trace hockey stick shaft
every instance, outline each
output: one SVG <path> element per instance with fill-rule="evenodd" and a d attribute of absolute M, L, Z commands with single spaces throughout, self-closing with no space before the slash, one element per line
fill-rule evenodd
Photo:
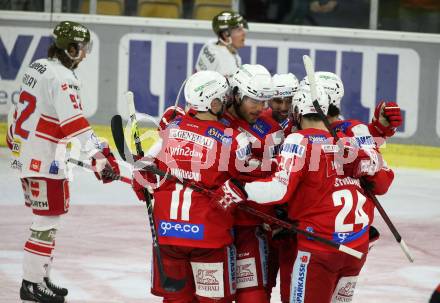
<path fill-rule="evenodd" d="M 164 289 L 173 292 L 177 292 L 185 286 L 186 282 L 186 278 L 179 280 L 169 277 L 165 273 L 162 259 L 157 235 L 157 231 L 155 225 L 153 213 L 153 206 L 150 194 L 147 188 L 143 188 L 143 192 L 146 203 L 148 216 L 154 249 L 157 262 L 161 285 Z M 139 130 L 136 115 L 133 92 L 126 92 L 126 100 L 128 108 L 128 112 L 132 128 L 131 128 L 135 143 L 137 155 L 142 158 L 144 155 L 139 135 Z M 122 124 L 116 127 L 122 128 Z M 125 138 L 124 141 L 122 144 L 125 144 Z M 116 142 L 117 138 L 114 138 Z"/>
<path fill-rule="evenodd" d="M 269 223 L 279 223 L 279 225 L 314 239 L 337 249 L 341 251 L 349 254 L 357 258 L 362 258 L 362 253 L 358 251 L 352 249 L 344 245 L 336 243 L 328 239 L 322 238 L 304 230 L 297 229 L 294 225 L 271 216 L 253 209 L 251 206 L 243 205 L 237 206 L 247 212 L 260 217 Z M 189 186 L 198 192 L 202 192 L 208 196 L 212 197 L 214 193 L 194 183 L 183 180 L 181 180 L 174 176 L 166 173 L 160 170 L 153 166 L 148 166 L 143 168 L 161 177 L 164 177 L 169 180 L 174 182 L 178 182 L 184 185 Z M 119 146 L 118 150 L 124 150 L 125 139 L 121 135 L 115 138 L 115 144 Z M 122 125 L 116 123 L 112 124 L 112 128 L 122 128 Z M 117 133 L 121 134 L 121 130 L 111 130 Z"/>
<path fill-rule="evenodd" d="M 358 251 L 346 246 L 316 235 L 315 234 L 302 229 L 298 229 L 295 225 L 277 218 L 255 209 L 254 208 L 244 204 L 238 204 L 237 207 L 244 211 L 262 219 L 267 223 L 271 224 L 275 224 L 317 241 L 353 256 L 359 259 L 361 259 L 363 255 L 362 253 Z M 150 172 L 174 182 L 180 183 L 208 196 L 213 198 L 216 196 L 214 192 L 196 184 L 195 183 L 182 180 L 168 173 L 163 172 L 154 166 L 148 166 L 144 168 Z"/>
<path fill-rule="evenodd" d="M 326 127 L 333 137 L 336 143 L 339 139 L 336 133 L 335 129 L 332 128 L 327 117 L 323 112 L 317 100 L 317 94 L 314 70 L 312 61 L 310 57 L 304 54 L 303 59 L 304 65 L 309 82 L 313 101 L 313 105 L 315 109 L 321 118 Z M 365 182 L 361 177 L 361 184 L 366 194 L 371 199 L 396 240 L 399 244 L 405 255 L 411 263 L 414 260 L 406 244 L 395 226 L 377 198 L 366 186 Z"/>
<path fill-rule="evenodd" d="M 105 169 L 102 172 L 103 175 L 112 179 L 112 180 L 116 180 L 121 181 L 125 183 L 131 184 L 131 179 L 117 174 L 112 171 Z M 96 172 L 95 171 L 92 165 L 86 163 L 80 160 L 79 160 L 71 158 L 67 159 L 67 163 L 68 162 L 76 165 L 90 170 L 94 172 Z"/>
<path fill-rule="evenodd" d="M 315 235 L 313 233 L 297 228 L 292 224 L 269 215 L 244 204 L 241 204 L 237 206 L 244 211 L 262 219 L 266 222 L 271 224 L 275 224 L 307 237 L 342 251 L 360 259 L 362 257 L 362 253 L 345 246 Z M 175 182 L 181 183 L 207 195 L 207 196 L 214 197 L 215 195 L 212 191 L 208 190 L 190 182 L 182 181 L 176 177 L 161 171 L 154 167 L 146 167 L 146 170 Z M 108 176 L 114 180 L 118 180 L 128 184 L 132 184 L 132 180 L 114 173 L 109 173 Z M 79 160 L 70 158 L 66 161 L 88 169 L 93 170 L 92 166 Z"/>

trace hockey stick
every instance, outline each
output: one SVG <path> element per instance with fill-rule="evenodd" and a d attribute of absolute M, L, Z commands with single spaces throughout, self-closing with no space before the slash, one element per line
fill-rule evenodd
<path fill-rule="evenodd" d="M 299 229 L 293 224 L 290 223 L 269 215 L 244 204 L 238 204 L 237 207 L 244 211 L 262 219 L 267 223 L 271 224 L 275 224 L 302 235 L 332 247 L 355 257 L 361 259 L 363 254 L 360 252 L 353 249 L 342 244 L 339 244 L 330 240 L 323 238 L 305 230 Z M 194 190 L 212 198 L 216 196 L 214 192 L 210 190 L 204 188 L 192 182 L 186 181 L 183 179 L 181 180 L 175 176 L 164 172 L 160 170 L 154 166 L 146 166 L 145 170 L 174 182 L 183 184 L 184 185 L 190 187 Z"/>
<path fill-rule="evenodd" d="M 378 211 L 387 225 L 406 256 L 410 262 L 414 262 L 414 258 L 410 252 L 408 247 L 395 226 L 392 222 L 388 215 L 377 198 L 367 187 L 366 181 L 362 178 L 360 179 L 361 185 L 368 196 L 373 202 L 378 210 Z M 321 118 L 329 132 L 330 132 L 336 143 L 339 140 L 335 130 L 331 126 L 327 117 L 323 112 L 317 100 L 317 94 L 315 78 L 313 64 L 310 57 L 304 54 L 303 59 L 304 65 L 307 75 L 310 86 L 313 105 L 315 109 Z"/>
<path fill-rule="evenodd" d="M 265 221 L 272 224 L 276 224 L 280 226 L 308 237 L 346 253 L 360 259 L 363 254 L 342 244 L 339 244 L 327 239 L 323 238 L 312 233 L 304 230 L 298 229 L 295 225 L 266 214 L 255 209 L 249 206 L 243 204 L 239 204 L 238 207 L 242 210 L 261 218 Z M 164 172 L 160 170 L 153 166 L 148 166 L 143 168 L 161 177 L 164 177 L 174 182 L 177 182 L 190 187 L 196 191 L 204 193 L 208 196 L 213 197 L 214 193 L 211 191 L 191 182 L 181 180 L 174 176 L 170 174 Z M 124 150 L 125 138 L 117 137 L 119 138 L 114 138 L 115 144 L 120 146 L 118 150 Z M 122 125 L 112 124 L 112 127 L 117 127 L 122 128 Z M 116 133 L 121 132 L 120 130 L 115 130 Z"/>
<path fill-rule="evenodd" d="M 110 170 L 104 168 L 102 172 L 102 174 L 111 179 L 121 181 L 125 183 L 131 184 L 131 179 L 117 174 Z M 94 172 L 96 172 L 95 171 L 92 165 L 86 163 L 80 160 L 70 158 L 65 161 L 76 165 L 90 170 Z"/>
<path fill-rule="evenodd" d="M 143 191 L 146 202 L 148 217 L 152 236 L 153 246 L 157 260 L 160 282 L 162 287 L 167 291 L 176 292 L 182 289 L 186 283 L 186 278 L 180 280 L 167 276 L 164 271 L 156 229 L 153 214 L 153 207 L 150 195 L 147 188 L 144 188 Z M 133 93 L 130 91 L 125 95 L 128 108 L 129 118 L 131 123 L 133 136 L 135 141 L 136 150 L 138 157 L 143 157 L 144 154 L 139 136 L 139 131 L 136 116 Z M 117 146 L 119 145 L 118 151 L 120 151 L 122 146 L 123 146 L 122 150 L 126 150 L 126 143 L 123 135 L 122 120 L 116 121 L 116 119 L 114 125 L 112 122 L 112 133 L 116 133 L 119 136 L 113 140 L 118 140 Z M 113 131 L 113 127 L 120 129 Z"/>
<path fill-rule="evenodd" d="M 121 158 L 131 164 L 135 163 L 132 153 L 125 140 L 124 129 L 122 126 L 123 125 L 122 121 L 122 117 L 120 115 L 116 115 L 112 117 L 111 122 L 111 130 L 114 141 L 122 142 L 124 144 L 115 144 L 119 154 Z"/>
<path fill-rule="evenodd" d="M 324 244 L 328 245 L 353 256 L 360 259 L 363 254 L 342 244 L 338 244 L 325 238 L 322 238 L 308 231 L 296 228 L 296 226 L 292 224 L 272 216 L 266 214 L 246 205 L 241 204 L 237 207 L 247 212 L 261 218 L 266 222 L 278 225 L 296 233 L 306 236 Z M 178 182 L 210 197 L 214 197 L 216 195 L 211 191 L 191 182 L 181 180 L 174 176 L 166 173 L 153 166 L 146 166 L 145 170 L 162 177 L 164 177 L 171 181 Z M 110 172 L 106 175 L 114 180 L 117 180 L 131 185 L 133 180 L 116 174 L 112 172 Z M 88 169 L 93 170 L 92 166 L 79 160 L 70 158 L 66 161 Z"/>

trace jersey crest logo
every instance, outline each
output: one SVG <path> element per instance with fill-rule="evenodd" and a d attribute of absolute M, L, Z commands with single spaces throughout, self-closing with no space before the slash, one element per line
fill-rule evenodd
<path fill-rule="evenodd" d="M 36 172 L 40 172 L 41 165 L 41 161 L 40 160 L 32 159 L 31 160 L 30 164 L 29 169 Z"/>
<path fill-rule="evenodd" d="M 55 161 L 52 161 L 49 169 L 49 173 L 52 174 L 58 174 L 59 168 L 59 161 L 53 160 Z"/>

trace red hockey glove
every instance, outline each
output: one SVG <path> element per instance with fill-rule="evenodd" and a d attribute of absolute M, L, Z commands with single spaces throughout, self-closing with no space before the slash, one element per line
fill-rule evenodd
<path fill-rule="evenodd" d="M 384 165 L 383 158 L 381 154 L 375 150 L 371 149 L 365 150 L 361 149 L 356 160 L 354 162 L 353 178 L 359 178 L 365 176 L 373 176 L 382 169 Z"/>
<path fill-rule="evenodd" d="M 185 111 L 181 108 L 178 106 L 171 106 L 166 109 L 165 110 L 159 122 L 159 125 L 158 130 L 165 130 L 166 128 L 169 124 L 171 122 L 178 117 L 185 115 Z"/>
<path fill-rule="evenodd" d="M 105 184 L 113 181 L 114 180 L 106 175 L 106 171 L 115 173 L 116 174 L 120 174 L 119 166 L 107 143 L 101 143 L 102 147 L 103 146 L 101 151 L 96 153 L 92 158 L 92 164 L 95 175 L 97 179 L 102 181 Z"/>
<path fill-rule="evenodd" d="M 383 101 L 376 106 L 376 107 L 372 121 L 369 127 L 371 134 L 375 137 L 389 137 L 393 136 L 396 130 L 402 123 L 402 117 L 400 108 L 397 103 L 393 102 L 385 102 Z"/>
<path fill-rule="evenodd" d="M 215 197 L 211 200 L 216 203 L 223 209 L 227 209 L 247 199 L 247 194 L 242 184 L 235 180 L 232 179 L 228 180 L 220 187 L 215 191 Z"/>
<path fill-rule="evenodd" d="M 380 153 L 373 149 L 359 149 L 357 156 L 352 162 L 344 164 L 344 175 L 355 178 L 359 178 L 365 176 L 374 176 L 377 172 L 381 170 L 384 165 L 383 158 Z"/>
<path fill-rule="evenodd" d="M 146 161 L 141 160 L 142 164 L 139 169 L 135 169 L 133 172 L 132 183 L 132 187 L 136 195 L 140 201 L 147 201 L 144 192 L 145 187 L 151 195 L 153 193 L 153 189 L 157 187 L 157 176 L 152 173 L 142 168 L 153 165 L 154 163 L 148 160 Z M 135 157 L 136 161 L 140 160 L 139 157 Z"/>

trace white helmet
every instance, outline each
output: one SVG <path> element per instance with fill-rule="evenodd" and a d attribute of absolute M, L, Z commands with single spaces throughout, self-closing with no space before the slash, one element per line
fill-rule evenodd
<path fill-rule="evenodd" d="M 226 103 L 230 94 L 230 88 L 226 78 L 219 73 L 214 71 L 199 71 L 188 78 L 185 85 L 184 93 L 187 104 L 196 111 L 207 112 L 211 107 L 211 103 L 213 100 L 218 98 L 222 103 Z"/>
<path fill-rule="evenodd" d="M 330 96 L 330 102 L 338 108 L 340 108 L 341 99 L 344 95 L 344 87 L 342 82 L 339 76 L 331 72 L 320 71 L 315 73 L 316 84 L 322 86 Z M 309 85 L 308 79 L 306 75 L 301 82 L 300 85 Z"/>
<path fill-rule="evenodd" d="M 240 99 L 246 96 L 259 101 L 266 101 L 272 98 L 274 93 L 272 85 L 272 78 L 268 70 L 264 66 L 257 64 L 256 65 L 244 64 L 237 70 L 230 80 L 231 86 L 233 89 L 238 88 L 237 92 Z"/>
<path fill-rule="evenodd" d="M 274 90 L 274 98 L 276 98 L 293 97 L 294 93 L 298 90 L 299 83 L 297 77 L 291 73 L 287 73 L 289 74 L 275 74 L 272 78 Z"/>
<path fill-rule="evenodd" d="M 296 107 L 298 112 L 298 113 L 302 115 L 311 114 L 316 114 L 317 112 L 313 105 L 313 102 L 310 91 L 309 86 L 301 86 L 300 84 L 299 90 L 294 94 L 292 105 L 294 113 Z M 329 96 L 326 92 L 321 86 L 317 85 L 316 87 L 317 91 L 317 100 L 324 114 L 326 115 L 328 111 L 329 105 Z"/>

